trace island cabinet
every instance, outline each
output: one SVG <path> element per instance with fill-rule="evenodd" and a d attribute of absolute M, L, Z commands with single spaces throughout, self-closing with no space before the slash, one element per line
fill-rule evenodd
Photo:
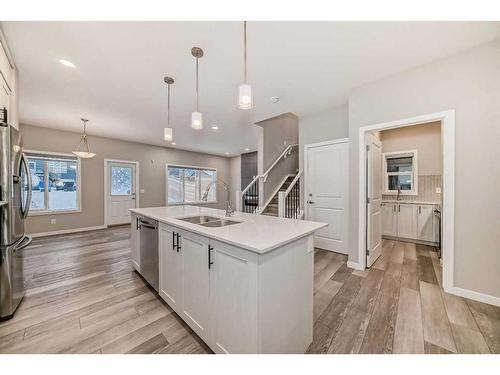
<path fill-rule="evenodd" d="M 184 229 L 161 223 L 159 234 L 159 263 L 160 281 L 159 294 L 190 327 L 217 353 L 304 353 L 312 340 L 313 316 L 313 236 L 309 235 L 262 254 L 197 234 Z"/>
<path fill-rule="evenodd" d="M 131 256 L 132 264 L 136 271 L 140 273 L 140 234 L 138 222 L 138 215 L 134 213 L 131 213 Z"/>

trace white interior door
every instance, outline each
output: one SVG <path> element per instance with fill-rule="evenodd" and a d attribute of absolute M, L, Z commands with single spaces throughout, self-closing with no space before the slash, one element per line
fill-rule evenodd
<path fill-rule="evenodd" d="M 306 165 L 306 216 L 308 220 L 329 223 L 327 227 L 321 229 L 315 233 L 315 247 L 347 254 L 348 232 L 348 149 L 348 141 L 308 147 Z"/>
<path fill-rule="evenodd" d="M 124 162 L 107 162 L 107 169 L 108 182 L 107 191 L 107 225 L 113 225 L 130 223 L 131 217 L 129 209 L 136 207 L 136 164 Z"/>
<path fill-rule="evenodd" d="M 381 142 L 371 134 L 367 134 L 365 143 L 367 148 L 366 156 L 367 158 L 367 180 L 367 227 L 367 267 L 371 266 L 381 254 L 382 244 L 382 214 L 381 210 L 382 192 L 382 163 L 381 154 L 382 156 Z"/>

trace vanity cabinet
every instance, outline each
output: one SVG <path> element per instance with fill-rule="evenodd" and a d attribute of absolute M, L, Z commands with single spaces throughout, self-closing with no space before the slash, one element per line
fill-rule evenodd
<path fill-rule="evenodd" d="M 397 204 L 387 203 L 382 203 L 381 212 L 382 210 L 382 231 L 383 235 L 392 236 L 397 236 L 398 224 L 397 220 L 398 216 L 397 211 Z"/>
<path fill-rule="evenodd" d="M 138 217 L 135 213 L 131 213 L 131 256 L 132 264 L 136 271 L 140 273 L 140 232 L 138 224 Z"/>
<path fill-rule="evenodd" d="M 383 236 L 405 239 L 414 240 L 437 243 L 438 237 L 437 222 L 434 213 L 436 205 L 432 204 L 403 203 L 382 202 L 382 232 Z"/>
<path fill-rule="evenodd" d="M 397 223 L 397 236 L 401 238 L 413 239 L 417 238 L 417 206 L 414 204 L 398 204 Z"/>
<path fill-rule="evenodd" d="M 314 260 L 313 235 L 296 240 L 268 253 L 260 254 L 160 222 L 159 227 L 159 294 L 172 308 L 215 353 L 304 353 L 312 340 L 313 314 L 313 266 Z"/>
<path fill-rule="evenodd" d="M 434 213 L 434 209 L 435 209 L 433 205 L 418 205 L 417 236 L 418 240 L 433 242 L 437 241 L 435 234 L 435 226 L 436 228 Z"/>

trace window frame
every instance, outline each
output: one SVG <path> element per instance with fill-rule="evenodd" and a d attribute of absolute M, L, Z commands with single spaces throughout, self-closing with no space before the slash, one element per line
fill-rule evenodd
<path fill-rule="evenodd" d="M 76 161 L 77 165 L 77 171 L 76 176 L 77 188 L 76 192 L 77 198 L 77 209 L 52 210 L 50 209 L 38 210 L 33 210 L 30 208 L 28 216 L 56 215 L 61 214 L 82 213 L 81 190 L 82 190 L 81 177 L 81 159 L 73 154 L 69 153 L 52 152 L 33 150 L 23 150 L 29 162 L 29 159 L 37 158 L 44 160 L 51 159 L 59 161 L 69 160 L 68 159 Z M 47 187 L 44 190 L 44 202 L 46 202 L 48 208 L 49 194 Z M 44 186 L 48 186 L 48 180 L 49 176 L 44 167 L 44 171 L 45 177 L 44 182 Z"/>
<path fill-rule="evenodd" d="M 401 190 L 400 195 L 414 196 L 418 195 L 418 151 L 416 149 L 412 150 L 396 151 L 390 152 L 386 152 L 382 154 L 383 182 L 383 195 L 397 195 L 399 191 L 395 190 L 389 190 L 389 176 L 405 176 L 410 175 L 411 179 L 412 189 L 410 190 Z M 412 157 L 412 172 L 387 172 L 387 160 L 395 158 L 402 158 L 403 157 Z"/>
<path fill-rule="evenodd" d="M 168 164 L 167 162 L 165 170 L 166 192 L 166 205 L 169 206 L 192 205 L 203 204 L 218 204 L 217 193 L 217 184 L 211 188 L 215 188 L 215 198 L 214 200 L 187 202 L 185 201 L 184 184 L 184 179 L 182 187 L 183 202 L 175 203 L 170 203 L 168 198 L 169 194 L 169 167 L 175 167 L 185 169 L 207 170 L 215 172 L 215 181 L 217 181 L 218 172 L 217 168 L 211 167 L 204 167 L 188 165 L 174 164 Z M 200 197 L 202 197 L 201 186 L 201 182 L 199 185 L 199 191 Z"/>

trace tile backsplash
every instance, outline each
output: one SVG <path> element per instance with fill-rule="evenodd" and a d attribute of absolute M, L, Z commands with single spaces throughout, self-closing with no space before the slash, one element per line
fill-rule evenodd
<path fill-rule="evenodd" d="M 418 180 L 418 195 L 405 195 L 402 199 L 409 201 L 415 201 L 436 202 L 440 203 L 442 198 L 442 193 L 436 193 L 436 188 L 442 188 L 442 175 L 419 175 Z M 395 195 L 383 195 L 382 200 L 390 200 L 395 199 Z"/>

